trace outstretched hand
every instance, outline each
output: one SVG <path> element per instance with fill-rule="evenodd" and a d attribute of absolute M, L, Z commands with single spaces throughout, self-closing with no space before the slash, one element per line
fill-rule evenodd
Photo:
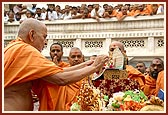
<path fill-rule="evenodd" d="M 100 70 L 109 59 L 110 58 L 106 55 L 98 55 L 95 60 L 93 64 L 91 65 L 93 66 L 97 69 L 95 70 Z"/>
<path fill-rule="evenodd" d="M 86 66 L 89 66 L 94 63 L 94 60 L 89 60 L 84 62 Z"/>

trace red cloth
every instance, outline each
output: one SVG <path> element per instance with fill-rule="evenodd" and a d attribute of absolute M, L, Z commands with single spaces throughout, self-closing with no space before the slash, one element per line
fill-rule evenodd
<path fill-rule="evenodd" d="M 93 85 L 96 87 L 99 87 L 100 91 L 104 94 L 109 96 L 110 97 L 114 96 L 113 95 L 113 93 L 121 91 L 122 92 L 129 90 L 139 89 L 139 85 L 136 81 L 127 79 L 114 79 L 110 80 L 99 80 L 93 81 Z"/>

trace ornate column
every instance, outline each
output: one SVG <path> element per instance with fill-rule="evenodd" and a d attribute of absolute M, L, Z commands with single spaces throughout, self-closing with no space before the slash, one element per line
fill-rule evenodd
<path fill-rule="evenodd" d="M 76 47 L 77 47 L 82 50 L 81 38 L 76 38 L 75 48 Z"/>
<path fill-rule="evenodd" d="M 105 48 L 104 46 L 105 50 L 106 51 L 108 52 L 109 50 L 109 46 L 111 43 L 112 42 L 111 37 L 106 37 L 105 42 Z"/>
<path fill-rule="evenodd" d="M 149 54 L 153 54 L 155 51 L 155 45 L 154 38 L 155 37 L 151 36 L 149 37 L 148 38 L 148 50 Z"/>
<path fill-rule="evenodd" d="M 50 49 L 51 44 L 52 46 L 53 40 L 54 39 L 48 39 L 47 43 L 47 47 L 46 45 L 41 53 L 45 56 L 48 57 L 50 57 L 50 53 L 49 55 Z"/>

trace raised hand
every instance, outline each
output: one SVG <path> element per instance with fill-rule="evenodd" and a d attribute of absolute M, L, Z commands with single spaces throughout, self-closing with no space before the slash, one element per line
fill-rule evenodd
<path fill-rule="evenodd" d="M 52 61 L 57 65 L 58 65 L 57 56 L 54 56 L 54 57 Z"/>
<path fill-rule="evenodd" d="M 106 55 L 98 55 L 95 60 L 93 64 L 91 65 L 94 66 L 96 67 L 96 70 L 100 70 L 109 59 L 110 58 Z"/>

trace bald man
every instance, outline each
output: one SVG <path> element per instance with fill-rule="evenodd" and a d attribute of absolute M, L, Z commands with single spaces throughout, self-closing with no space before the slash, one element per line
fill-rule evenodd
<path fill-rule="evenodd" d="M 139 84 L 140 85 L 140 89 L 144 86 L 145 82 L 145 78 L 143 74 L 136 69 L 130 65 L 126 65 L 126 70 L 128 73 L 128 78 L 136 80 Z M 110 44 L 109 48 L 109 52 L 113 52 L 115 48 L 117 48 L 118 47 L 123 54 L 126 55 L 126 49 L 125 51 L 124 46 L 121 42 L 117 41 L 114 41 Z"/>
<path fill-rule="evenodd" d="M 66 93 L 67 91 L 66 95 L 67 93 L 66 100 L 66 109 L 69 110 L 70 110 L 70 107 L 72 103 L 75 99 L 78 94 L 79 94 L 79 90 L 81 86 L 82 82 L 85 78 L 77 82 L 66 86 Z M 69 53 L 68 60 L 68 61 L 70 65 L 70 66 L 74 66 L 80 64 L 84 62 L 84 55 L 83 55 L 81 50 L 77 47 L 73 47 L 73 49 L 72 47 Z"/>
<path fill-rule="evenodd" d="M 70 65 L 70 66 L 74 66 L 84 62 L 84 55 L 83 55 L 81 50 L 77 47 L 73 47 L 73 49 L 72 47 L 69 53 L 68 61 Z"/>
<path fill-rule="evenodd" d="M 45 24 L 35 19 L 30 18 L 25 20 L 24 20 L 20 25 L 17 38 L 15 40 L 8 44 L 8 45 L 4 50 L 4 110 L 7 111 L 32 111 L 33 109 L 33 104 L 31 92 L 32 84 L 34 80 L 38 80 L 41 79 L 50 83 L 60 85 L 65 85 L 76 82 L 93 73 L 97 71 L 97 69 L 100 69 L 108 59 L 108 56 L 104 55 L 98 56 L 94 62 L 92 61 L 88 61 L 79 65 L 63 69 L 59 67 L 53 62 L 44 57 L 40 52 L 43 50 L 44 46 L 46 43 L 47 32 L 47 28 Z M 40 94 L 44 93 L 39 90 Z M 40 99 L 44 102 L 46 100 Z M 39 84 L 35 84 L 39 86 L 41 85 Z"/>

